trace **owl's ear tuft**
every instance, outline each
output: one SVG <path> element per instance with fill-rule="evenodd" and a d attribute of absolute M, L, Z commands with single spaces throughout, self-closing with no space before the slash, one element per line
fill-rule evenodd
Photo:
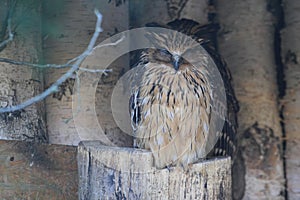
<path fill-rule="evenodd" d="M 156 39 L 157 41 L 157 37 L 158 37 L 156 33 L 151 32 L 147 32 L 147 34 L 146 32 L 144 36 L 151 42 L 155 41 Z"/>
<path fill-rule="evenodd" d="M 157 48 L 162 48 L 161 46 L 163 43 L 164 42 L 168 40 L 167 36 L 163 35 L 164 34 L 160 34 L 153 32 L 147 32 L 149 33 L 145 33 L 145 37 L 149 40 L 149 42 L 155 46 Z"/>
<path fill-rule="evenodd" d="M 149 33 L 145 33 L 144 37 L 145 36 L 148 40 L 151 46 L 150 48 L 161 49 L 165 49 L 169 51 L 171 45 L 173 44 L 170 44 L 170 36 L 167 34 L 159 32 L 158 33 L 154 32 L 147 32 Z"/>

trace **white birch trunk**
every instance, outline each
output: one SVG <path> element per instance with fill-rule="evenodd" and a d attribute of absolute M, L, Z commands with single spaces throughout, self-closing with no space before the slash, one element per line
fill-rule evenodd
<path fill-rule="evenodd" d="M 235 92 L 239 101 L 240 107 L 240 111 L 238 116 L 239 124 L 239 139 L 246 168 L 246 187 L 244 199 L 284 199 L 284 183 L 283 164 L 281 152 L 282 148 L 282 133 L 280 124 L 277 93 L 276 70 L 273 37 L 274 31 L 273 16 L 267 10 L 267 1 L 253 0 L 240 1 L 236 0 L 228 1 L 223 1 L 219 0 L 217 3 L 217 10 L 222 30 L 219 39 L 220 52 L 225 59 L 232 73 Z"/>
<path fill-rule="evenodd" d="M 284 66 L 284 73 L 286 85 L 285 97 L 282 104 L 286 138 L 286 147 L 285 154 L 286 168 L 287 186 L 288 198 L 292 200 L 300 199 L 300 159 L 299 155 L 300 149 L 300 77 L 300 38 L 300 5 L 298 0 L 285 0 L 284 2 L 285 27 L 282 33 L 282 59 Z"/>

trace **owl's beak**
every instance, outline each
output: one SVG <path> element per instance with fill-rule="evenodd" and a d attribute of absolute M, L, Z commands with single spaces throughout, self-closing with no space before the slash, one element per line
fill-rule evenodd
<path fill-rule="evenodd" d="M 181 60 L 182 59 L 181 56 L 177 55 L 173 55 L 172 60 L 174 69 L 177 71 L 179 68 Z"/>

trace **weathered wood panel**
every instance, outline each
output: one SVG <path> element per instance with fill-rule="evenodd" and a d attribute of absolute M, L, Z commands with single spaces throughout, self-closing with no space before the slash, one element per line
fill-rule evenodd
<path fill-rule="evenodd" d="M 80 143 L 78 151 L 79 183 L 79 198 L 82 199 L 171 199 L 231 199 L 231 163 L 230 158 L 215 159 L 202 162 L 191 166 L 188 171 L 184 171 L 180 168 L 174 168 L 158 170 L 152 167 L 153 163 L 152 153 L 139 149 L 102 146 L 100 142 L 94 141 L 85 141 Z"/>
<path fill-rule="evenodd" d="M 299 155 L 300 149 L 300 82 L 300 34 L 299 36 L 300 28 L 300 6 L 299 1 L 293 0 L 284 0 L 283 5 L 285 22 L 285 26 L 281 33 L 282 41 L 282 62 L 284 66 L 285 90 L 285 95 L 282 102 L 286 144 L 285 154 L 287 187 L 288 199 L 292 200 L 296 200 L 300 199 L 300 159 Z"/>
<path fill-rule="evenodd" d="M 19 200 L 28 199 L 43 199 L 52 200 L 77 199 L 78 177 L 77 164 L 76 162 L 77 148 L 68 146 L 57 145 L 37 144 L 28 142 L 14 141 L 6 141 L 0 140 L 0 199 L 15 199 Z"/>

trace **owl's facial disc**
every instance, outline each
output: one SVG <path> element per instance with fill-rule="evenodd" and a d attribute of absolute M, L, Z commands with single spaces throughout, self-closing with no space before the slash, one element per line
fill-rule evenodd
<path fill-rule="evenodd" d="M 163 61 L 167 63 L 170 63 L 173 68 L 177 71 L 178 71 L 182 63 L 183 64 L 184 64 L 184 60 L 180 54 L 181 53 L 172 53 L 169 51 L 165 49 L 159 49 L 156 54 L 156 59 Z"/>

